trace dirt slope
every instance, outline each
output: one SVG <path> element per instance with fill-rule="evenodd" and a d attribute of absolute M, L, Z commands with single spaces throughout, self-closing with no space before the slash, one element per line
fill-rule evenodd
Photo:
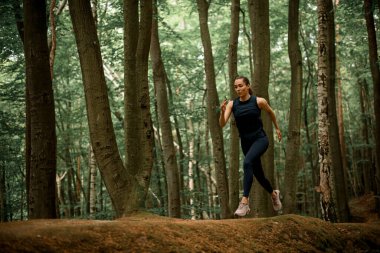
<path fill-rule="evenodd" d="M 196 221 L 167 218 L 143 213 L 131 217 L 110 221 L 62 220 L 38 220 L 0 224 L 0 252 L 7 252 L 164 252 L 327 252 L 380 252 L 380 223 L 376 222 L 371 223 L 333 224 L 314 218 L 291 215 L 286 215 L 269 218 L 260 218 Z"/>

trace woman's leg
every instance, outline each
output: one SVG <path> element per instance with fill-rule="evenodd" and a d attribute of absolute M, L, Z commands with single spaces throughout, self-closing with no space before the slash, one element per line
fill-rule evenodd
<path fill-rule="evenodd" d="M 260 157 L 267 149 L 269 144 L 267 136 L 261 137 L 255 140 L 248 149 L 246 144 L 242 146 L 245 155 L 244 164 L 244 175 L 243 186 L 244 190 L 243 197 L 248 198 L 252 184 L 253 180 L 253 176 L 255 176 L 259 182 L 265 189 L 268 193 L 272 193 L 273 189 L 269 181 L 265 177 L 261 163 Z"/>

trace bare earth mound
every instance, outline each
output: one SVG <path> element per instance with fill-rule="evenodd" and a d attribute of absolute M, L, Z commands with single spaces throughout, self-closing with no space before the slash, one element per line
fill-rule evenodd
<path fill-rule="evenodd" d="M 360 224 L 356 223 L 346 224 L 332 224 L 319 219 L 294 215 L 286 215 L 269 218 L 256 218 L 221 220 L 196 221 L 166 218 L 145 213 L 141 213 L 131 217 L 110 221 L 64 220 L 38 220 L 8 223 L 0 224 L 0 246 L 1 252 L 239 252 L 361 252 L 379 252 L 380 246 L 380 222 Z"/>

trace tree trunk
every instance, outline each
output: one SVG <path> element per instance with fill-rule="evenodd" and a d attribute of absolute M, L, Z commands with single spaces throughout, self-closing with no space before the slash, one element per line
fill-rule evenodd
<path fill-rule="evenodd" d="M 183 177 L 184 173 L 184 161 L 185 157 L 183 149 L 182 138 L 180 133 L 178 120 L 176 114 L 175 110 L 173 113 L 174 123 L 176 135 L 176 141 L 178 142 L 179 162 L 178 160 L 179 176 L 179 186 L 180 192 L 181 198 L 180 196 L 181 201 L 181 205 L 183 208 L 185 201 L 185 195 L 183 190 L 184 188 L 184 181 Z M 170 108 L 175 109 L 173 102 L 173 97 L 170 83 L 168 79 L 166 81 L 168 88 Z"/>
<path fill-rule="evenodd" d="M 168 212 L 170 217 L 174 217 L 181 218 L 181 211 L 179 177 L 176 153 L 173 140 L 172 129 L 170 120 L 168 99 L 166 82 L 167 78 L 163 62 L 161 57 L 161 53 L 158 30 L 158 21 L 157 0 L 156 0 L 154 6 L 154 16 L 152 26 L 151 49 L 151 56 L 153 72 L 153 76 L 155 87 L 157 103 L 159 125 L 161 126 L 162 134 L 162 145 L 167 183 L 168 195 Z"/>
<path fill-rule="evenodd" d="M 333 172 L 333 179 L 334 185 L 333 189 L 336 207 L 336 211 L 337 219 L 341 222 L 345 222 L 349 221 L 350 217 L 347 194 L 347 186 L 344 170 L 342 163 L 341 150 L 339 139 L 339 133 L 337 117 L 336 94 L 335 90 L 336 84 L 336 70 L 335 35 L 335 18 L 333 2 L 331 1 L 327 1 L 327 24 L 328 38 L 327 43 L 328 57 L 328 67 L 327 71 L 329 71 L 328 79 L 328 113 L 329 117 L 328 120 L 330 152 L 332 160 Z"/>
<path fill-rule="evenodd" d="M 359 166 L 363 180 L 364 192 L 367 194 L 371 192 L 371 188 L 372 179 L 375 175 L 371 175 L 371 169 L 372 165 L 370 152 L 369 148 L 370 144 L 369 141 L 369 130 L 370 128 L 368 120 L 368 115 L 367 96 L 366 88 L 367 84 L 366 79 L 359 78 L 358 82 L 360 86 L 359 88 L 360 96 L 359 94 L 360 100 L 360 107 L 362 116 L 360 121 L 362 122 L 361 126 L 361 130 L 362 134 L 361 136 L 363 144 L 360 151 L 360 161 Z"/>
<path fill-rule="evenodd" d="M 6 181 L 5 172 L 5 165 L 4 167 L 1 163 L 0 166 L 0 222 L 4 222 L 8 221 L 7 206 L 7 195 L 6 186 L 5 179 Z"/>
<path fill-rule="evenodd" d="M 299 31 L 299 0 L 291 0 L 289 3 L 288 26 L 288 52 L 291 65 L 291 85 L 290 108 L 288 131 L 288 137 L 286 147 L 285 181 L 284 183 L 285 187 L 284 200 L 284 213 L 294 213 L 296 209 L 297 176 L 300 165 L 300 156 L 299 152 L 300 144 L 300 131 L 301 123 L 302 101 L 302 83 L 303 79 L 302 58 L 298 37 Z"/>
<path fill-rule="evenodd" d="M 240 189 L 239 184 L 239 148 L 240 150 L 239 141 L 239 135 L 233 115 L 231 115 L 230 132 L 230 144 L 229 167 L 229 174 L 228 178 L 229 186 L 229 195 L 230 207 L 232 211 L 238 206 L 239 202 L 239 193 Z M 238 74 L 237 67 L 237 52 L 238 48 L 239 26 L 240 0 L 231 0 L 231 28 L 229 42 L 228 68 L 229 74 L 229 84 L 230 98 L 232 99 L 237 96 L 234 88 L 234 84 L 235 78 Z"/>
<path fill-rule="evenodd" d="M 337 58 L 337 76 L 338 74 L 337 82 L 338 86 L 337 103 L 337 115 L 339 134 L 339 144 L 341 148 L 342 166 L 342 167 L 344 174 L 344 178 L 346 179 L 347 193 L 348 195 L 349 191 L 349 187 L 348 186 L 350 185 L 348 179 L 349 177 L 348 172 L 347 155 L 346 140 L 345 142 L 344 128 L 343 107 L 343 98 L 342 87 L 340 69 L 340 62 Z M 337 44 L 339 44 L 338 41 Z"/>
<path fill-rule="evenodd" d="M 139 22 L 139 8 L 137 0 L 124 0 L 124 56 L 125 60 L 124 71 L 125 76 L 124 80 L 125 86 L 125 124 L 126 166 L 130 181 L 128 185 L 128 204 L 126 208 L 129 212 L 143 208 L 145 204 L 145 199 L 147 195 L 153 163 L 153 145 L 154 137 L 150 112 L 150 102 L 148 82 L 148 60 L 151 36 L 152 16 L 152 0 L 146 0 L 140 1 L 140 10 L 141 16 Z"/>
<path fill-rule="evenodd" d="M 89 217 L 93 219 L 95 218 L 97 210 L 96 206 L 97 198 L 96 186 L 97 174 L 97 170 L 95 157 L 92 146 L 90 144 L 89 151 L 89 183 L 88 196 L 89 194 L 88 201 L 89 208 L 88 209 L 89 213 Z"/>
<path fill-rule="evenodd" d="M 380 135 L 380 78 L 379 59 L 377 51 L 378 49 L 376 36 L 376 32 L 373 13 L 374 9 L 373 0 L 364 0 L 364 10 L 368 36 L 369 56 L 370 66 L 372 75 L 373 87 L 374 99 L 375 121 L 375 130 L 376 156 L 376 174 L 375 178 L 376 184 L 376 195 L 379 196 L 380 195 Z M 376 198 L 376 208 L 380 218 L 380 197 Z"/>
<path fill-rule="evenodd" d="M 329 85 L 331 85 L 331 80 L 335 80 L 330 76 L 332 72 L 330 70 L 331 64 L 330 59 L 331 49 L 329 48 L 330 44 L 329 43 L 331 34 L 329 34 L 329 23 L 328 19 L 331 18 L 328 0 L 318 0 L 317 4 L 318 18 L 318 120 L 319 118 L 318 126 L 318 131 L 320 178 L 320 183 L 316 190 L 321 193 L 321 197 L 320 201 L 322 210 L 322 216 L 325 221 L 336 221 L 335 208 L 333 194 L 334 188 L 333 179 L 333 175 L 329 137 L 329 132 L 328 89 Z"/>
<path fill-rule="evenodd" d="M 228 183 L 226 173 L 226 167 L 224 153 L 223 138 L 222 129 L 220 128 L 218 118 L 220 117 L 216 111 L 219 106 L 219 101 L 216 88 L 214 64 L 211 41 L 208 25 L 208 13 L 209 3 L 205 0 L 197 0 L 202 44 L 203 44 L 205 60 L 204 60 L 206 76 L 207 98 L 207 117 L 213 146 L 214 162 L 217 175 L 217 188 L 221 209 L 221 219 L 230 218 L 232 214 L 229 207 L 229 202 Z"/>
<path fill-rule="evenodd" d="M 118 151 L 115 135 L 113 128 L 105 78 L 103 69 L 99 43 L 94 21 L 91 10 L 90 2 L 85 0 L 69 0 L 69 7 L 78 49 L 81 66 L 86 102 L 88 120 L 91 142 L 97 162 L 117 216 L 120 217 L 127 211 L 127 186 L 135 180 L 128 178 Z"/>
<path fill-rule="evenodd" d="M 187 121 L 187 132 L 189 140 L 189 144 L 188 145 L 189 149 L 188 160 L 189 158 L 188 169 L 188 187 L 189 195 L 190 215 L 192 220 L 196 220 L 196 213 L 194 200 L 195 193 L 194 195 L 195 190 L 194 185 L 194 170 L 195 160 L 194 156 L 195 136 L 194 129 L 192 120 L 190 117 Z M 190 111 L 192 111 L 191 104 L 189 106 Z"/>
<path fill-rule="evenodd" d="M 269 1 L 265 0 L 250 0 L 248 1 L 251 24 L 251 31 L 253 38 L 252 44 L 254 63 L 254 70 L 252 82 L 252 86 L 253 92 L 256 96 L 265 98 L 270 103 L 268 91 L 270 62 L 270 42 L 269 19 Z M 261 158 L 266 178 L 271 182 L 273 187 L 274 177 L 274 144 L 272 122 L 270 118 L 266 113 L 262 113 L 262 117 L 264 128 L 269 140 L 269 148 Z M 257 214 L 260 216 L 269 216 L 273 214 L 272 204 L 268 193 L 255 181 L 251 191 L 252 200 L 257 208 Z"/>
<path fill-rule="evenodd" d="M 49 66 L 49 54 L 47 42 L 47 37 L 46 2 L 43 0 L 32 1 L 24 0 L 23 6 L 24 10 L 24 48 L 26 64 L 26 77 L 29 95 L 27 99 L 30 104 L 31 144 L 31 153 L 29 179 L 29 219 L 46 218 L 56 218 L 56 186 L 55 182 L 56 176 L 56 142 L 55 123 L 54 98 Z"/>

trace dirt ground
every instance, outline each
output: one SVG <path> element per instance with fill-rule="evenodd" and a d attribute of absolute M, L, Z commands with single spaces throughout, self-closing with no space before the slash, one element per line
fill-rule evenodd
<path fill-rule="evenodd" d="M 357 208 L 352 208 L 354 216 L 362 223 L 345 223 L 333 224 L 314 218 L 295 215 L 284 215 L 268 218 L 253 218 L 218 220 L 199 220 L 195 221 L 162 217 L 146 213 L 139 213 L 133 216 L 112 221 L 86 220 L 38 220 L 6 223 L 0 224 L 0 252 L 380 252 L 380 222 L 373 213 L 373 209 L 364 208 L 363 206 L 372 203 L 373 196 L 353 203 Z"/>

